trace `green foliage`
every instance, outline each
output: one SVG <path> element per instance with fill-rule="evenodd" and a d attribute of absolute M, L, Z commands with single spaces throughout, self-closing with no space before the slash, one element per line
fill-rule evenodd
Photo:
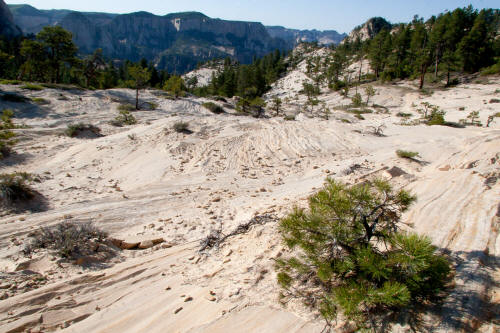
<path fill-rule="evenodd" d="M 402 118 L 407 118 L 412 117 L 412 114 L 411 113 L 407 113 L 399 112 L 395 115 Z"/>
<path fill-rule="evenodd" d="M 137 123 L 137 121 L 135 117 L 127 110 L 120 110 L 119 115 L 112 121 L 112 125 L 120 127 L 124 125 L 133 125 Z"/>
<path fill-rule="evenodd" d="M 14 114 L 12 110 L 8 109 L 4 109 L 2 113 L 0 120 L 1 120 L 0 127 L 0 159 L 8 156 L 11 152 L 12 146 L 14 146 L 17 142 L 15 133 L 10 130 L 16 127 L 12 122 L 12 118 Z"/>
<path fill-rule="evenodd" d="M 26 84 L 21 87 L 21 88 L 26 90 L 39 91 L 44 90 L 44 87 L 40 85 L 29 83 Z"/>
<path fill-rule="evenodd" d="M 14 204 L 25 202 L 30 200 L 34 197 L 35 193 L 31 187 L 30 188 L 30 184 L 33 180 L 33 178 L 30 174 L 23 172 L 15 172 L 17 173 L 5 174 L 0 174 L 0 201 L 2 206 L 6 207 L 10 206 Z"/>
<path fill-rule="evenodd" d="M 292 251 L 292 256 L 276 259 L 276 265 L 278 282 L 282 288 L 282 298 L 299 298 L 308 306 L 317 311 L 328 321 L 334 320 L 339 312 L 357 323 L 359 329 L 367 328 L 370 322 L 377 322 L 377 316 L 389 316 L 394 312 L 406 307 L 434 300 L 443 290 L 450 272 L 449 262 L 443 257 L 436 254 L 436 249 L 427 237 L 399 232 L 397 226 L 402 215 L 417 198 L 404 190 L 394 191 L 388 181 L 378 180 L 351 186 L 328 179 L 323 189 L 309 198 L 309 209 L 296 208 L 287 216 L 280 221 L 279 229 L 285 245 Z"/>
<path fill-rule="evenodd" d="M 127 104 L 121 104 L 116 108 L 120 111 L 134 111 L 136 110 L 135 106 L 134 106 L 131 104 L 125 103 Z"/>
<path fill-rule="evenodd" d="M 91 124 L 77 123 L 79 124 L 74 124 L 68 125 L 67 129 L 65 130 L 65 134 L 70 137 L 77 137 L 82 134 L 87 133 L 91 134 L 93 136 L 97 137 L 101 136 L 101 130 L 97 127 Z"/>
<path fill-rule="evenodd" d="M 275 113 L 276 116 L 278 116 L 280 115 L 281 107 L 283 103 L 282 100 L 278 97 L 274 97 L 272 100 L 272 104 L 271 108 Z"/>
<path fill-rule="evenodd" d="M 219 105 L 212 102 L 206 102 L 201 105 L 211 112 L 215 114 L 220 114 L 225 113 L 224 109 Z"/>
<path fill-rule="evenodd" d="M 185 95 L 186 89 L 186 87 L 183 79 L 179 76 L 171 76 L 169 80 L 168 79 L 163 88 L 163 89 L 169 92 L 176 98 L 178 98 Z"/>
<path fill-rule="evenodd" d="M 365 87 L 365 92 L 367 96 L 366 105 L 369 105 L 369 101 L 371 97 L 375 96 L 376 90 L 373 88 L 374 87 L 370 85 Z"/>
<path fill-rule="evenodd" d="M 128 72 L 129 70 L 129 75 L 133 78 L 135 87 L 136 89 L 136 107 L 135 105 L 136 110 L 139 110 L 139 90 L 143 88 L 147 84 L 151 77 L 151 73 L 148 68 L 144 68 L 139 65 L 134 65 L 130 67 L 129 66 Z"/>
<path fill-rule="evenodd" d="M 357 93 L 351 98 L 354 108 L 355 107 L 359 107 L 363 105 L 362 98 L 361 94 Z"/>
<path fill-rule="evenodd" d="M 447 123 L 446 122 L 444 118 L 445 112 L 438 109 L 436 109 L 432 111 L 426 124 L 431 126 L 434 125 L 444 125 Z"/>
<path fill-rule="evenodd" d="M 419 156 L 419 153 L 417 152 L 401 150 L 397 150 L 396 153 L 398 157 L 410 159 L 414 159 L 414 158 Z"/>
<path fill-rule="evenodd" d="M 351 121 L 349 119 L 343 118 L 341 120 L 342 123 L 349 123 L 350 125 Z"/>
<path fill-rule="evenodd" d="M 31 101 L 36 104 L 39 105 L 46 105 L 50 104 L 50 101 L 46 99 L 38 97 L 34 97 L 36 98 L 31 98 Z"/>

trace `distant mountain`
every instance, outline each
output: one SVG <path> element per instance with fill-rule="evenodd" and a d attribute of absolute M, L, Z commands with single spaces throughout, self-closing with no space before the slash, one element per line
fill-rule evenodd
<path fill-rule="evenodd" d="M 272 37 L 261 23 L 251 22 L 230 21 L 209 18 L 203 14 L 195 12 L 177 13 L 160 16 L 145 12 L 139 12 L 123 15 L 100 13 L 89 13 L 64 10 L 40 10 L 28 5 L 16 5 L 11 7 L 15 23 L 26 33 L 36 33 L 47 25 L 59 25 L 73 33 L 74 40 L 82 54 L 88 54 L 101 47 L 105 56 L 115 59 L 128 59 L 134 61 L 144 58 L 155 63 L 160 68 L 165 68 L 172 72 L 183 73 L 195 68 L 198 62 L 210 59 L 229 56 L 243 63 L 251 62 L 254 56 L 262 56 L 276 49 L 286 50 L 289 46 L 284 40 Z"/>
<path fill-rule="evenodd" d="M 301 42 L 317 42 L 324 45 L 339 44 L 347 35 L 344 33 L 341 34 L 334 30 L 319 31 L 317 30 L 304 30 L 290 29 L 280 26 L 265 26 L 270 35 L 275 38 L 280 38 L 286 41 L 288 46 L 292 48 Z"/>
<path fill-rule="evenodd" d="M 381 17 L 373 17 L 363 24 L 354 28 L 351 32 L 348 37 L 350 41 L 354 41 L 358 38 L 363 41 L 374 38 L 381 30 L 386 29 L 391 31 L 394 26 L 385 19 Z"/>
<path fill-rule="evenodd" d="M 0 0 L 0 35 L 7 36 L 7 37 L 16 36 L 21 34 L 21 30 L 15 25 L 12 14 L 8 7 L 3 0 Z"/>

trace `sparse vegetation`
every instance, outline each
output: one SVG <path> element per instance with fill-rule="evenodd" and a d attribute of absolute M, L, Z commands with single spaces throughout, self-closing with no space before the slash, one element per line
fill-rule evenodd
<path fill-rule="evenodd" d="M 22 89 L 36 91 L 40 91 L 46 89 L 43 86 L 31 83 L 27 83 L 21 87 Z"/>
<path fill-rule="evenodd" d="M 34 98 L 31 98 L 31 101 L 36 104 L 39 105 L 46 105 L 50 104 L 50 101 L 46 99 L 38 97 Z"/>
<path fill-rule="evenodd" d="M 397 156 L 401 158 L 412 159 L 412 160 L 419 156 L 419 153 L 417 152 L 401 150 L 397 150 L 396 152 Z"/>
<path fill-rule="evenodd" d="M 86 256 L 90 256 L 99 252 L 103 252 L 103 248 L 110 248 L 107 239 L 107 233 L 97 228 L 90 223 L 63 222 L 51 227 L 43 227 L 31 234 L 31 241 L 26 246 L 24 250 L 25 254 L 30 254 L 36 250 L 42 249 L 51 250 L 57 255 L 62 258 L 73 260 Z"/>
<path fill-rule="evenodd" d="M 296 116 L 294 115 L 285 115 L 284 118 L 284 120 L 289 121 L 294 121 L 296 120 Z"/>
<path fill-rule="evenodd" d="M 188 134 L 192 133 L 190 129 L 189 128 L 189 123 L 187 122 L 180 121 L 175 123 L 174 122 L 173 129 L 178 133 L 183 133 Z"/>
<path fill-rule="evenodd" d="M 407 113 L 399 112 L 395 115 L 402 118 L 408 118 L 412 116 L 412 114 L 411 113 Z"/>
<path fill-rule="evenodd" d="M 31 188 L 30 184 L 33 180 L 33 178 L 30 174 L 23 172 L 15 172 L 17 173 L 5 174 L 0 174 L 0 199 L 2 206 L 7 207 L 28 201 L 34 198 L 35 194 L 34 190 Z"/>
<path fill-rule="evenodd" d="M 17 142 L 15 133 L 10 130 L 16 127 L 12 121 L 12 118 L 14 114 L 12 110 L 8 109 L 4 109 L 2 113 L 0 120 L 1 120 L 0 127 L 0 159 L 8 156 L 11 152 L 11 147 L 15 145 Z"/>
<path fill-rule="evenodd" d="M 136 110 L 135 106 L 131 104 L 125 103 L 126 104 L 121 104 L 116 108 L 120 111 L 134 111 Z"/>
<path fill-rule="evenodd" d="M 86 132 L 93 135 L 98 137 L 101 136 L 101 130 L 97 127 L 91 124 L 77 123 L 79 124 L 73 124 L 68 126 L 65 132 L 66 135 L 73 138 L 78 136 Z"/>
<path fill-rule="evenodd" d="M 362 98 L 361 94 L 357 93 L 351 98 L 352 102 L 352 105 L 355 107 L 359 107 L 363 105 Z"/>
<path fill-rule="evenodd" d="M 206 102 L 202 104 L 203 107 L 207 109 L 211 112 L 215 114 L 220 114 L 225 113 L 224 109 L 219 105 L 215 103 L 211 102 Z"/>
<path fill-rule="evenodd" d="M 329 325 L 340 314 L 356 323 L 358 330 L 372 328 L 398 311 L 434 300 L 442 294 L 450 273 L 450 265 L 446 258 L 436 253 L 437 249 L 427 237 L 400 232 L 397 227 L 401 216 L 417 198 L 404 190 L 394 191 L 387 181 L 377 180 L 351 186 L 328 179 L 323 189 L 309 198 L 309 209 L 296 208 L 287 216 L 280 221 L 279 229 L 285 245 L 294 252 L 289 256 L 276 258 L 277 279 L 282 288 L 281 299 L 283 303 L 291 299 L 301 299 L 306 306 L 320 313 Z"/>
<path fill-rule="evenodd" d="M 133 125 L 137 123 L 137 120 L 130 111 L 125 110 L 121 110 L 118 116 L 110 123 L 114 126 L 121 127 L 125 125 Z"/>

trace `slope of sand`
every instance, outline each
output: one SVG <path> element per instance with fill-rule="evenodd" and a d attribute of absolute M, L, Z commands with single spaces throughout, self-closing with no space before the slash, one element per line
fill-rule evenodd
<path fill-rule="evenodd" d="M 0 218 L 0 273 L 9 282 L 17 268 L 16 279 L 32 270 L 47 278 L 37 289 L 0 283 L 0 307 L 0 333 L 33 330 L 52 331 L 62 328 L 71 332 L 320 332 L 325 324 L 296 302 L 281 308 L 272 259 L 286 252 L 278 238 L 276 221 L 253 227 L 247 233 L 230 238 L 220 249 L 199 254 L 200 241 L 214 229 L 228 233 L 254 216 L 266 214 L 281 217 L 294 205 L 304 205 L 306 197 L 322 186 L 326 176 L 353 183 L 367 176 L 388 177 L 397 186 L 405 186 L 418 195 L 419 200 L 404 217 L 402 227 L 429 235 L 436 245 L 449 252 L 456 264 L 456 285 L 438 314 L 429 315 L 426 325 L 439 331 L 478 330 L 490 332 L 498 327 L 488 321 L 497 316 L 500 242 L 498 236 L 500 185 L 500 118 L 489 127 L 401 126 L 397 112 L 416 113 L 413 106 L 425 101 L 441 106 L 447 113 L 446 118 L 457 121 L 473 110 L 479 110 L 482 123 L 491 113 L 500 112 L 500 104 L 488 102 L 499 97 L 500 78 L 490 78 L 489 85 L 468 84 L 422 96 L 409 84 L 377 86 L 373 102 L 388 108 L 388 113 L 365 114 L 362 121 L 343 111 L 333 111 L 329 120 L 300 115 L 295 122 L 279 118 L 257 119 L 229 114 L 213 115 L 200 106 L 204 99 L 187 98 L 175 101 L 162 98 L 156 91 L 143 91 L 141 99 L 159 104 L 158 110 L 133 112 L 140 124 L 121 128 L 112 127 L 108 122 L 116 116 L 119 103 L 133 101 L 134 91 L 120 89 L 105 91 L 61 91 L 50 89 L 38 92 L 25 92 L 14 86 L 0 86 L 3 90 L 51 100 L 47 106 L 5 103 L 0 106 L 16 109 L 16 123 L 24 123 L 31 128 L 16 130 L 20 136 L 15 155 L 1 162 L 3 172 L 26 171 L 40 176 L 41 181 L 33 186 L 45 197 L 47 208 L 39 212 L 5 215 Z M 43 252 L 27 259 L 21 252 L 30 232 L 41 226 L 50 226 L 65 220 L 80 222 L 90 221 L 117 238 L 135 242 L 163 237 L 167 242 L 142 251 L 125 251 L 101 266 L 83 267 L 60 261 Z M 105 137 L 93 139 L 68 138 L 62 134 L 67 124 L 86 121 L 100 127 Z M 398 159 L 395 152 L 398 148 L 420 152 L 421 163 Z M 348 103 L 335 92 L 319 97 L 331 107 Z M 176 133 L 171 127 L 178 121 L 188 121 L 193 134 Z M 385 124 L 385 137 L 372 136 L 370 126 Z M 282 81 L 293 84 L 298 72 Z M 403 172 L 393 173 L 391 169 L 396 166 Z"/>

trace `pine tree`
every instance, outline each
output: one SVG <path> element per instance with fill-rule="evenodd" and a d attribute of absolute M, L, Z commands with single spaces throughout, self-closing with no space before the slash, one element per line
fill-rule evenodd
<path fill-rule="evenodd" d="M 146 66 L 146 69 L 139 65 L 134 65 L 129 68 L 129 72 L 130 76 L 134 79 L 136 92 L 136 110 L 139 110 L 139 90 L 145 87 L 145 86 L 150 79 L 151 78 L 151 74 Z"/>
<path fill-rule="evenodd" d="M 355 321 L 359 328 L 368 327 L 370 322 L 376 323 L 376 314 L 389 316 L 393 312 L 408 306 L 433 300 L 444 288 L 450 269 L 448 261 L 436 253 L 436 249 L 427 237 L 398 232 L 398 223 L 402 215 L 417 198 L 404 190 L 394 191 L 386 181 L 378 180 L 350 186 L 328 179 L 323 189 L 309 198 L 309 210 L 296 208 L 280 222 L 279 228 L 285 244 L 293 251 L 291 256 L 277 259 L 278 281 L 283 289 L 282 296 L 284 301 L 291 298 L 301 299 L 308 306 L 320 312 L 327 321 L 333 321 L 340 312 L 349 319 Z"/>

